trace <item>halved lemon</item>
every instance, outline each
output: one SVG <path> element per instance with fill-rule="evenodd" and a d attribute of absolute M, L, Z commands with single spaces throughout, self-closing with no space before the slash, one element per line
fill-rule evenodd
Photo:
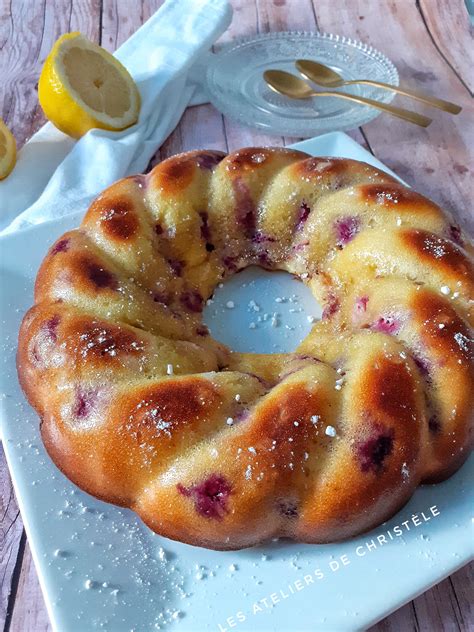
<path fill-rule="evenodd" d="M 16 162 L 16 142 L 14 136 L 6 126 L 2 119 L 0 119 L 0 180 L 6 178 L 12 170 Z"/>
<path fill-rule="evenodd" d="M 46 116 L 57 128 L 72 137 L 79 138 L 92 128 L 98 128 L 118 131 L 133 125 L 138 119 L 140 104 L 140 95 L 133 79 L 125 67 L 107 51 L 90 41 L 78 32 L 64 34 L 59 38 L 45 61 L 39 80 L 38 91 L 39 101 Z"/>

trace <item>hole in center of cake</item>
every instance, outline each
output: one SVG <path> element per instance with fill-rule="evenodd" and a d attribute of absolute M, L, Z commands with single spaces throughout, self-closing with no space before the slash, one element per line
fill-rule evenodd
<path fill-rule="evenodd" d="M 207 303 L 204 310 L 203 319 L 213 337 L 237 352 L 244 353 L 292 353 L 309 333 L 314 323 L 321 318 L 322 310 L 309 289 L 301 282 L 288 273 L 280 271 L 270 272 L 258 267 L 250 267 L 232 276 L 218 286 L 212 298 Z"/>

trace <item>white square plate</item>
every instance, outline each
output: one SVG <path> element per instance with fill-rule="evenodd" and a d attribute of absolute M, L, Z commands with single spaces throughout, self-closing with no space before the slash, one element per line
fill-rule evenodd
<path fill-rule="evenodd" d="M 48 610 L 55 629 L 68 632 L 98 628 L 112 631 L 165 629 L 188 630 L 351 630 L 367 627 L 467 563 L 473 554 L 472 507 L 473 458 L 453 477 L 441 485 L 421 487 L 395 518 L 368 534 L 344 543 L 320 546 L 280 542 L 238 552 L 213 552 L 173 542 L 152 534 L 131 512 L 99 502 L 76 488 L 55 467 L 46 454 L 39 435 L 37 414 L 27 405 L 16 379 L 15 358 L 17 333 L 20 320 L 32 301 L 33 282 L 39 265 L 53 239 L 80 222 L 79 214 L 60 221 L 53 221 L 0 240 L 2 262 L 1 283 L 1 313 L 4 366 L 0 376 L 1 416 L 5 451 Z M 268 278 L 249 270 L 235 277 L 219 292 L 207 318 L 217 337 L 232 328 L 222 315 L 230 295 L 237 297 L 235 308 L 225 313 L 240 329 L 235 345 L 245 339 L 248 351 L 254 347 L 264 352 L 294 348 L 308 326 L 306 314 L 315 314 L 316 306 L 304 287 L 283 274 L 269 285 Z M 343 133 L 333 133 L 300 143 L 296 146 L 314 155 L 342 156 L 363 160 L 387 171 L 374 157 Z M 254 330 L 247 327 L 253 316 L 246 305 L 257 296 L 265 311 L 280 311 L 281 327 L 273 328 L 264 321 Z M 275 297 L 292 295 L 305 311 L 289 313 L 289 305 L 275 304 Z M 398 525 L 403 535 L 396 535 Z"/>

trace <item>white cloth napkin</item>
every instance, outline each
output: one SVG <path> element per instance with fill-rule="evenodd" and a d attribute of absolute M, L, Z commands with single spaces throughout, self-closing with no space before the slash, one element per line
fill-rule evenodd
<path fill-rule="evenodd" d="M 76 143 L 48 123 L 29 140 L 19 153 L 18 161 L 12 174 L 0 184 L 0 234 L 9 233 L 81 210 L 85 211 L 92 200 L 99 192 L 119 178 L 143 171 L 152 156 L 175 127 L 189 103 L 205 102 L 198 88 L 205 71 L 205 59 L 211 46 L 230 24 L 232 12 L 227 0 L 167 0 L 163 6 L 133 35 L 114 54 L 127 68 L 138 85 L 142 100 L 139 122 L 122 133 L 93 129 Z"/>

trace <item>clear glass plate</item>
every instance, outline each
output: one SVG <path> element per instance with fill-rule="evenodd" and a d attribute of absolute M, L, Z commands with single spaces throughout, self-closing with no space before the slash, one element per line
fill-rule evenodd
<path fill-rule="evenodd" d="M 361 42 L 333 34 L 302 32 L 281 32 L 260 35 L 231 42 L 209 57 L 207 84 L 210 99 L 214 106 L 226 115 L 244 124 L 263 129 L 270 134 L 309 137 L 322 132 L 350 129 L 364 124 L 381 114 L 378 110 L 337 98 L 323 97 L 301 100 L 295 100 L 278 94 L 269 88 L 263 79 L 263 72 L 268 69 L 278 69 L 299 74 L 294 65 L 297 58 L 313 59 L 330 67 L 342 75 L 344 79 L 373 79 L 397 86 L 399 82 L 398 72 L 390 60 L 380 52 Z M 389 103 L 395 97 L 392 92 L 362 85 L 353 85 L 337 90 Z"/>

